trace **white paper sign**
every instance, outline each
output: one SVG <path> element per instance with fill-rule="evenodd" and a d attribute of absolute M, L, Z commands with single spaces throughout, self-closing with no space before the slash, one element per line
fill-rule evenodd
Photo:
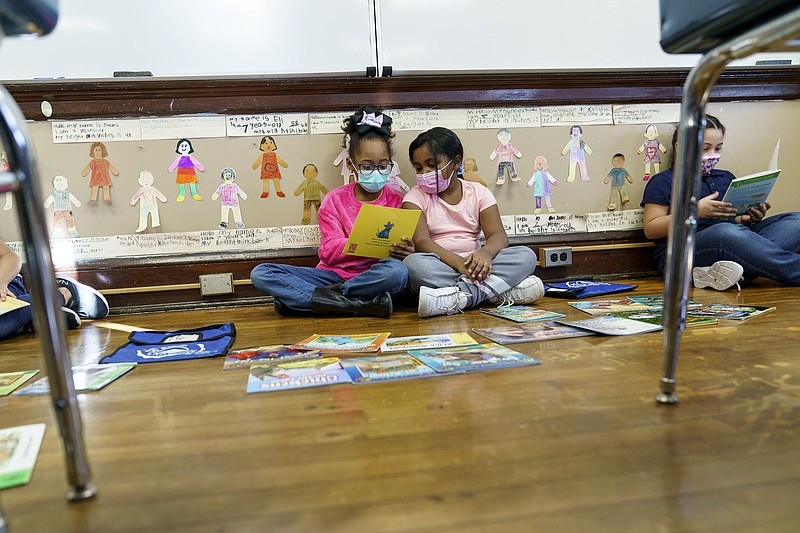
<path fill-rule="evenodd" d="M 320 241 L 321 235 L 318 225 L 302 225 L 300 226 L 285 226 L 282 228 L 283 240 L 283 248 L 301 247 L 318 246 Z"/>
<path fill-rule="evenodd" d="M 203 251 L 201 232 L 193 232 L 189 233 L 171 233 L 151 234 L 117 235 L 118 243 L 118 256 L 147 255 L 153 255 L 171 253 L 194 253 Z"/>
<path fill-rule="evenodd" d="M 548 234 L 569 233 L 586 232 L 586 220 L 584 215 L 580 214 L 558 213 L 549 213 L 545 214 L 515 215 L 516 234 Z"/>
<path fill-rule="evenodd" d="M 227 135 L 232 137 L 243 136 L 288 135 L 304 135 L 308 133 L 308 115 L 304 113 L 292 113 L 290 114 L 233 115 L 227 115 Z"/>
<path fill-rule="evenodd" d="M 515 219 L 515 215 L 501 215 L 501 222 L 505 231 L 507 235 L 512 235 L 516 233 Z"/>
<path fill-rule="evenodd" d="M 343 136 L 344 132 L 342 129 L 343 121 L 350 116 L 353 112 L 336 112 L 332 113 L 313 113 L 309 114 L 309 125 L 311 134 L 339 134 Z"/>
<path fill-rule="evenodd" d="M 89 237 L 65 239 L 55 239 L 51 240 L 51 250 L 54 264 L 57 266 L 66 265 L 71 265 L 78 260 L 109 258 L 115 257 L 117 252 L 117 236 L 102 236 L 100 237 Z"/>
<path fill-rule="evenodd" d="M 201 244 L 203 252 L 228 251 L 237 251 L 271 249 L 282 247 L 282 233 L 280 228 L 275 227 L 271 228 L 251 228 L 224 230 L 201 231 Z"/>
<path fill-rule="evenodd" d="M 466 129 L 467 121 L 467 113 L 465 109 L 420 109 L 416 110 L 397 110 L 387 111 L 387 114 L 392 117 L 393 121 L 392 126 L 393 131 L 405 131 L 414 130 L 423 131 L 435 127 L 443 127 L 451 129 Z"/>
<path fill-rule="evenodd" d="M 590 213 L 586 215 L 587 232 L 594 232 L 633 229 L 643 228 L 643 208 L 630 210 Z"/>
<path fill-rule="evenodd" d="M 549 106 L 540 108 L 542 126 L 561 126 L 584 125 L 596 125 L 613 124 L 612 105 L 575 105 L 573 106 Z"/>
<path fill-rule="evenodd" d="M 209 138 L 226 136 L 226 124 L 225 117 L 221 115 L 209 116 L 174 117 L 160 118 L 140 118 L 141 136 L 142 140 Z"/>
<path fill-rule="evenodd" d="M 519 107 L 515 108 L 489 108 L 467 109 L 467 129 L 485 129 L 506 128 L 537 127 L 541 127 L 541 117 L 539 107 Z"/>
<path fill-rule="evenodd" d="M 680 116 L 680 104 L 676 103 L 668 103 L 664 104 L 647 104 L 613 105 L 613 114 L 614 124 L 656 124 L 675 123 L 679 122 Z"/>
<path fill-rule="evenodd" d="M 60 143 L 126 141 L 132 141 L 141 140 L 140 120 L 135 119 L 127 120 L 91 120 L 69 121 L 56 121 L 51 123 L 53 143 Z"/>

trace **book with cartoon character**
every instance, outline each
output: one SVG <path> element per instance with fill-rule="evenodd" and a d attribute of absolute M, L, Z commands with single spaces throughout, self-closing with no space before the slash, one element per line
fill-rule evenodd
<path fill-rule="evenodd" d="M 736 215 L 744 215 L 748 210 L 766 202 L 767 198 L 781 171 L 781 169 L 769 170 L 734 179 L 730 184 L 722 200 L 724 202 L 730 202 L 736 209 Z"/>
<path fill-rule="evenodd" d="M 393 243 L 401 243 L 403 237 L 412 238 L 420 215 L 421 211 L 386 207 L 366 203 L 362 205 L 350 235 L 342 253 L 346 255 L 353 255 L 362 257 L 385 258 L 390 257 L 390 250 Z"/>
<path fill-rule="evenodd" d="M 137 366 L 137 363 L 110 363 L 108 364 L 89 364 L 72 367 L 74 387 L 76 392 L 96 391 L 104 387 L 113 381 L 130 371 Z M 13 393 L 15 395 L 40 395 L 49 394 L 50 390 L 48 377 L 44 377 L 20 389 Z"/>
<path fill-rule="evenodd" d="M 439 373 L 463 372 L 507 367 L 514 366 L 540 364 L 539 360 L 495 343 L 486 343 L 480 345 L 429 350 L 415 350 L 408 352 L 413 356 Z"/>
<path fill-rule="evenodd" d="M 255 364 L 251 366 L 246 388 L 247 393 L 262 392 L 347 383 L 352 381 L 336 357 L 326 357 L 306 360 Z"/>

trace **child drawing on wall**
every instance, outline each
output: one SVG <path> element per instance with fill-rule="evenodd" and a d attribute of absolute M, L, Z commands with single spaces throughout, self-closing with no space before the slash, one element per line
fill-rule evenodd
<path fill-rule="evenodd" d="M 565 155 L 569 154 L 570 159 L 569 168 L 569 173 L 567 178 L 567 182 L 572 182 L 575 178 L 575 170 L 576 164 L 580 172 L 581 179 L 586 182 L 590 181 L 586 165 L 585 156 L 587 154 L 591 155 L 592 151 L 588 145 L 582 139 L 583 131 L 580 125 L 575 125 L 570 128 L 570 140 L 565 146 L 561 153 Z"/>
<path fill-rule="evenodd" d="M 637 151 L 638 156 L 644 154 L 645 173 L 642 181 L 648 181 L 651 175 L 650 171 L 651 163 L 653 166 L 653 175 L 660 173 L 660 153 L 667 153 L 666 148 L 656 139 L 659 135 L 655 124 L 648 124 L 645 130 L 644 136 L 646 139 Z"/>
<path fill-rule="evenodd" d="M 403 194 L 407 193 L 411 189 L 403 180 L 399 178 L 401 171 L 396 161 L 392 161 L 392 168 L 389 175 L 389 182 L 387 185 L 391 186 Z"/>
<path fill-rule="evenodd" d="M 225 230 L 228 226 L 228 221 L 231 210 L 233 212 L 236 228 L 245 228 L 245 226 L 242 219 L 239 198 L 247 199 L 247 195 L 239 186 L 234 183 L 236 179 L 236 173 L 231 167 L 225 167 L 221 172 L 220 176 L 222 183 L 212 195 L 212 201 L 221 198 L 221 214 L 219 228 Z"/>
<path fill-rule="evenodd" d="M 160 226 L 160 222 L 158 201 L 166 203 L 167 197 L 154 186 L 154 175 L 145 169 L 139 172 L 138 182 L 141 186 L 131 199 L 129 204 L 133 206 L 139 201 L 139 224 L 136 230 L 137 233 L 142 232 L 147 228 L 148 213 L 150 215 L 151 227 L 155 228 Z"/>
<path fill-rule="evenodd" d="M 625 160 L 624 154 L 616 153 L 612 158 L 612 168 L 603 181 L 604 184 L 611 182 L 611 191 L 607 208 L 610 211 L 615 210 L 619 204 L 621 208 L 625 203 L 629 202 L 629 195 L 627 190 L 626 181 L 633 184 L 633 180 L 629 173 L 623 167 Z"/>
<path fill-rule="evenodd" d="M 176 199 L 177 203 L 185 200 L 185 187 L 188 183 L 193 199 L 199 201 L 203 199 L 197 192 L 197 185 L 198 179 L 195 170 L 204 171 L 204 167 L 195 157 L 191 155 L 194 151 L 191 141 L 185 138 L 179 140 L 176 146 L 176 153 L 179 154 L 168 168 L 168 172 L 172 172 L 177 168 L 176 182 L 179 186 L 179 193 Z"/>
<path fill-rule="evenodd" d="M 497 136 L 499 143 L 489 156 L 492 161 L 499 156 L 496 185 L 503 185 L 505 182 L 505 176 L 507 172 L 513 182 L 520 180 L 516 172 L 513 157 L 522 158 L 521 152 L 514 147 L 510 142 L 511 134 L 508 129 L 504 128 L 498 131 Z"/>
<path fill-rule="evenodd" d="M 533 187 L 533 193 L 535 198 L 536 206 L 533 214 L 539 214 L 541 211 L 541 205 L 542 197 L 544 197 L 548 212 L 552 214 L 556 210 L 552 207 L 551 200 L 551 184 L 557 187 L 557 181 L 548 171 L 548 164 L 546 158 L 540 155 L 535 158 L 534 165 L 534 173 L 527 184 L 527 188 Z"/>
<path fill-rule="evenodd" d="M 55 238 L 68 236 L 75 237 L 79 237 L 71 207 L 72 204 L 79 208 L 81 205 L 80 201 L 68 191 L 69 182 L 65 176 L 61 175 L 57 175 L 52 180 L 54 191 L 44 200 L 44 207 L 47 208 L 54 205 L 54 213 L 53 228 L 51 236 Z"/>
<path fill-rule="evenodd" d="M 312 207 L 317 214 L 322 200 L 322 194 L 329 194 L 327 188 L 317 180 L 318 170 L 314 164 L 310 163 L 303 168 L 303 175 L 305 179 L 294 192 L 294 196 L 299 196 L 302 192 L 304 205 L 303 210 L 302 224 L 309 224 L 311 219 Z"/>
<path fill-rule="evenodd" d="M 262 180 L 263 190 L 260 198 L 267 198 L 269 195 L 269 181 L 273 183 L 277 197 L 285 197 L 280 186 L 281 174 L 279 166 L 286 168 L 289 166 L 276 152 L 277 146 L 273 137 L 269 136 L 265 136 L 261 140 L 259 148 L 262 152 L 253 164 L 251 168 L 255 170 L 260 167 L 261 171 L 260 178 Z"/>
<path fill-rule="evenodd" d="M 99 189 L 103 188 L 103 200 L 108 205 L 112 204 L 110 193 L 111 181 L 110 174 L 119 175 L 118 169 L 106 159 L 108 152 L 106 146 L 101 142 L 95 142 L 90 145 L 89 155 L 92 159 L 81 172 L 81 176 L 84 177 L 91 172 L 90 182 L 91 192 L 91 197 L 87 203 L 90 207 L 96 204 Z"/>
<path fill-rule="evenodd" d="M 1 151 L 0 154 L 0 172 L 10 172 L 10 168 L 5 151 Z M 13 196 L 11 192 L 7 192 L 5 195 L 5 203 L 3 209 L 5 210 L 9 210 L 13 207 L 12 196 Z"/>
<path fill-rule="evenodd" d="M 349 137 L 346 133 L 343 137 L 341 145 L 343 149 L 333 162 L 334 166 L 339 166 L 341 163 L 341 168 L 342 184 L 345 185 L 351 182 L 351 178 L 355 177 L 355 173 L 351 169 L 346 163 L 349 151 L 348 146 Z"/>
<path fill-rule="evenodd" d="M 462 177 L 464 180 L 479 183 L 487 188 L 489 186 L 486 183 L 477 173 L 478 167 L 476 159 L 473 157 L 466 157 L 464 160 Z"/>

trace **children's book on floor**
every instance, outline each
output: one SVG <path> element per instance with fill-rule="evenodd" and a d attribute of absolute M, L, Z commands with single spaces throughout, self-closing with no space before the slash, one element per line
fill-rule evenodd
<path fill-rule="evenodd" d="M 4 301 L 0 301 L 0 315 L 31 305 L 27 302 L 17 298 L 9 297 Z"/>
<path fill-rule="evenodd" d="M 562 282 L 552 282 L 545 285 L 545 295 L 550 297 L 565 298 L 584 298 L 611 294 L 633 290 L 638 286 L 635 285 L 585 280 L 573 280 Z"/>
<path fill-rule="evenodd" d="M 653 310 L 647 311 L 632 311 L 613 313 L 612 315 L 639 321 L 651 324 L 662 325 L 663 315 L 661 308 L 654 308 Z M 711 317 L 686 315 L 685 324 L 688 327 L 712 325 L 718 325 L 718 319 Z"/>
<path fill-rule="evenodd" d="M 764 171 L 734 179 L 730 184 L 721 201 L 726 202 L 730 202 L 735 209 L 738 216 L 744 214 L 751 208 L 757 207 L 760 204 L 765 203 L 781 171 L 780 169 Z"/>
<path fill-rule="evenodd" d="M 660 294 L 656 295 L 628 296 L 629 299 L 635 302 L 647 305 L 654 308 L 663 308 L 663 295 Z M 686 304 L 688 308 L 700 307 L 703 304 L 692 300 L 687 300 Z"/>
<path fill-rule="evenodd" d="M 300 350 L 318 350 L 322 352 L 340 353 L 341 352 L 377 352 L 380 347 L 390 336 L 390 332 L 381 332 L 383 333 L 366 334 L 344 335 L 315 334 L 290 346 L 292 348 Z"/>
<path fill-rule="evenodd" d="M 499 344 L 507 344 L 588 336 L 594 335 L 594 333 L 582 329 L 564 325 L 553 321 L 548 321 L 484 328 L 473 328 L 474 332 Z"/>
<path fill-rule="evenodd" d="M 607 315 L 590 319 L 566 321 L 559 319 L 559 323 L 607 335 L 627 335 L 651 332 L 661 330 L 661 325 L 647 323 L 612 315 Z"/>
<path fill-rule="evenodd" d="M 91 364 L 76 366 L 72 367 L 74 387 L 76 392 L 83 392 L 99 390 L 130 371 L 137 366 L 137 363 L 109 363 L 107 364 Z M 48 394 L 50 390 L 48 377 L 44 377 L 18 390 L 13 395 L 37 395 Z"/>
<path fill-rule="evenodd" d="M 540 309 L 536 309 L 528 306 L 520 305 L 507 306 L 494 308 L 481 308 L 480 311 L 489 315 L 507 319 L 517 322 L 526 322 L 542 320 L 550 320 L 556 318 L 560 318 L 565 316 L 564 314 Z"/>
<path fill-rule="evenodd" d="M 5 373 L 0 373 L 0 396 L 5 396 L 9 394 L 39 372 L 38 370 L 31 370 L 29 371 L 25 371 Z"/>
<path fill-rule="evenodd" d="M 487 343 L 479 345 L 466 347 L 449 348 L 434 350 L 414 350 L 409 353 L 428 366 L 441 373 L 464 372 L 524 365 L 540 364 L 539 360 L 495 343 Z"/>
<path fill-rule="evenodd" d="M 222 370 L 239 369 L 244 369 L 249 368 L 252 364 L 274 362 L 280 361 L 285 362 L 296 360 L 304 360 L 319 357 L 321 357 L 321 352 L 312 350 L 305 351 L 292 348 L 287 345 L 269 345 L 265 346 L 253 347 L 228 351 Z"/>
<path fill-rule="evenodd" d="M 306 360 L 283 362 L 263 363 L 251 365 L 246 388 L 247 393 L 265 392 L 328 385 L 332 385 L 352 382 L 337 357 L 324 357 Z"/>
<path fill-rule="evenodd" d="M 364 383 L 405 379 L 438 375 L 434 370 L 409 354 L 392 354 L 394 355 L 371 356 L 343 359 L 341 363 L 354 383 Z"/>
<path fill-rule="evenodd" d="M 648 310 L 651 306 L 633 301 L 629 298 L 622 298 L 620 299 L 604 299 L 581 301 L 574 301 L 567 302 L 570 306 L 583 312 L 595 316 L 603 316 L 615 312 Z"/>
<path fill-rule="evenodd" d="M 381 346 L 380 351 L 385 353 L 390 352 L 402 352 L 419 349 L 440 348 L 475 345 L 479 343 L 467 333 L 451 333 L 449 334 L 436 334 L 389 338 Z"/>
<path fill-rule="evenodd" d="M 745 306 L 722 304 L 709 304 L 698 308 L 687 310 L 687 316 L 708 317 L 730 320 L 747 320 L 756 316 L 774 311 L 777 307 L 769 306 Z"/>
<path fill-rule="evenodd" d="M 46 427 L 44 423 L 38 423 L 29 425 L 0 429 L 0 490 L 26 484 L 30 481 Z"/>

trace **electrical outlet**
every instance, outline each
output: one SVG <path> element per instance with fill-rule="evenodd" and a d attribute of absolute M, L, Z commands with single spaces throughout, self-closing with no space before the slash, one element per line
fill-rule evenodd
<path fill-rule="evenodd" d="M 220 274 L 214 274 L 200 275 L 199 277 L 201 296 L 207 296 L 225 294 L 234 294 L 233 277 L 233 273 L 222 273 Z"/>
<path fill-rule="evenodd" d="M 542 266 L 547 267 L 566 266 L 572 264 L 572 247 L 557 247 L 555 248 L 540 248 L 540 254 L 542 261 Z"/>

